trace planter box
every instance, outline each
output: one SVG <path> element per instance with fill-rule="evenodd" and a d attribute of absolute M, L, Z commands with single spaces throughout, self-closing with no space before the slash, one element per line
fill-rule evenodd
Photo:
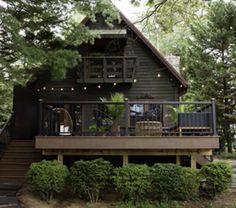
<path fill-rule="evenodd" d="M 195 112 L 193 113 L 179 113 L 178 116 L 178 121 L 179 127 L 212 127 L 212 122 L 211 113 L 203 112 Z"/>

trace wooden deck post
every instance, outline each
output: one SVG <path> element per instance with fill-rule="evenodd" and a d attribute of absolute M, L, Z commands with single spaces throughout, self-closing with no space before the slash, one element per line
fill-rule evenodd
<path fill-rule="evenodd" d="M 64 160 L 63 162 L 64 157 L 63 159 L 63 154 L 58 154 L 57 157 L 57 161 L 62 164 L 63 164 Z"/>
<path fill-rule="evenodd" d="M 127 154 L 124 154 L 123 157 L 123 166 L 128 165 L 129 161 L 129 158 Z"/>
<path fill-rule="evenodd" d="M 181 156 L 180 155 L 176 155 L 176 163 L 177 165 L 181 165 Z"/>
<path fill-rule="evenodd" d="M 39 99 L 38 102 L 39 109 L 37 110 L 39 110 L 38 113 L 38 135 L 42 135 L 42 121 L 43 123 L 42 118 L 43 114 L 42 116 L 43 112 L 43 99 Z"/>
<path fill-rule="evenodd" d="M 215 100 L 213 97 L 211 101 L 212 103 L 212 117 L 213 131 L 213 135 L 216 136 L 217 135 L 217 131 L 216 127 L 217 129 L 216 124 L 216 107 Z"/>
<path fill-rule="evenodd" d="M 191 168 L 192 168 L 196 169 L 197 167 L 197 156 L 194 152 L 192 155 L 191 153 Z"/>
<path fill-rule="evenodd" d="M 125 98 L 124 105 L 125 103 L 125 136 L 128 136 L 129 134 L 129 119 L 130 114 L 129 110 L 130 112 L 129 107 L 128 98 Z"/>

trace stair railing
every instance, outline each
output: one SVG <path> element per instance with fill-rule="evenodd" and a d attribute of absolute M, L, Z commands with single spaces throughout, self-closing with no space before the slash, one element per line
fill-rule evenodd
<path fill-rule="evenodd" d="M 13 116 L 14 115 L 10 115 L 8 119 L 4 125 L 2 129 L 0 129 L 0 159 L 6 147 L 9 143 L 11 139 L 10 133 L 11 123 Z"/>

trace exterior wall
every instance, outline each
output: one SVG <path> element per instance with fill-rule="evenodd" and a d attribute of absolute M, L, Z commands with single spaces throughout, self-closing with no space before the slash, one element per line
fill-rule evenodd
<path fill-rule="evenodd" d="M 13 139 L 28 139 L 35 138 L 33 137 L 37 134 L 38 120 L 38 99 L 34 91 L 29 88 L 31 87 L 25 88 L 19 87 L 15 87 L 14 91 L 13 110 L 14 113 L 12 125 L 12 135 Z"/>
<path fill-rule="evenodd" d="M 159 60 L 155 57 L 145 45 L 139 39 L 135 40 L 135 39 L 128 38 L 127 43 L 125 50 L 125 55 L 133 55 L 137 57 L 138 65 L 135 76 L 137 82 L 133 84 L 131 88 L 126 91 L 127 98 L 135 99 L 143 95 L 147 94 L 156 99 L 159 100 L 171 101 L 178 100 L 179 94 L 179 87 L 177 87 L 177 82 L 175 79 Z M 160 77 L 157 77 L 158 73 L 160 74 Z"/>
<path fill-rule="evenodd" d="M 109 97 L 111 93 L 118 92 L 123 92 L 128 99 L 132 100 L 136 100 L 139 98 L 147 96 L 162 101 L 171 101 L 178 100 L 180 93 L 180 86 L 179 82 L 164 66 L 153 54 L 147 46 L 128 29 L 127 28 L 128 34 L 124 51 L 124 56 L 137 56 L 137 67 L 135 75 L 136 82 L 131 84 L 125 83 L 119 83 L 115 86 L 112 84 L 101 84 L 101 88 L 98 90 L 98 84 L 82 84 L 77 82 L 76 68 L 68 71 L 68 74 L 66 79 L 58 81 L 50 81 L 49 76 L 50 78 L 49 72 L 45 72 L 44 76 L 38 77 L 37 81 L 24 89 L 22 88 L 16 87 L 14 93 L 14 106 L 15 122 L 13 122 L 13 132 L 14 138 L 21 138 L 25 139 L 32 138 L 37 134 L 38 122 L 38 99 L 53 100 L 71 100 L 86 101 L 99 100 L 100 97 Z M 156 77 L 158 73 L 160 73 L 160 77 Z M 87 90 L 83 90 L 86 85 Z"/>

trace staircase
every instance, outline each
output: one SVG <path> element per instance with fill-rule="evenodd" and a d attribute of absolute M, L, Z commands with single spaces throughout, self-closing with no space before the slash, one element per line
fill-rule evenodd
<path fill-rule="evenodd" d="M 25 180 L 25 176 L 28 170 L 30 165 L 32 162 L 36 162 L 41 160 L 41 154 L 40 150 L 36 150 L 34 147 L 34 140 L 12 140 L 8 145 L 5 150 L 0 161 L 0 193 L 1 191 L 1 185 L 21 185 L 23 184 Z"/>
<path fill-rule="evenodd" d="M 198 155 L 197 158 L 197 163 L 201 166 L 202 166 L 213 161 L 213 159 L 202 155 Z"/>

